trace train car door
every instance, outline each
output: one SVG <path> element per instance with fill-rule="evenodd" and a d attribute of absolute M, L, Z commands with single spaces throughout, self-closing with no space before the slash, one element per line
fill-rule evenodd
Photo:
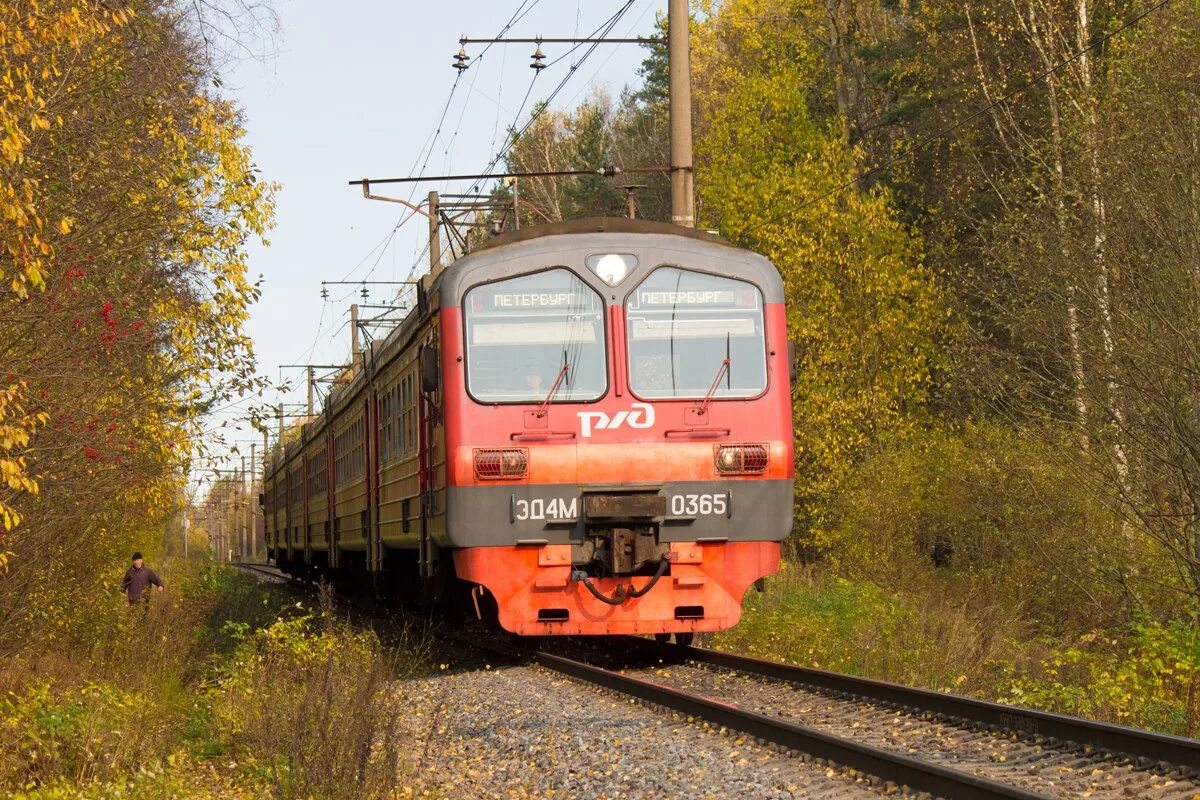
<path fill-rule="evenodd" d="M 436 444 L 435 427 L 439 410 L 436 402 L 440 379 L 440 366 L 439 351 L 435 340 L 431 338 L 420 348 L 419 361 L 420 400 L 418 435 L 420 499 L 420 532 L 418 553 L 419 571 L 424 590 L 428 593 L 435 568 L 435 547 L 431 540 L 432 518 L 435 513 L 435 452 Z"/>
<path fill-rule="evenodd" d="M 367 436 L 370 442 L 370 455 L 368 459 L 367 472 L 370 481 L 368 498 L 369 516 L 369 524 L 367 548 L 367 568 L 369 572 L 376 573 L 382 571 L 383 550 L 380 527 L 380 488 L 382 481 L 383 460 L 381 456 L 381 399 L 372 381 L 367 390 L 369 407 L 371 411 Z"/>

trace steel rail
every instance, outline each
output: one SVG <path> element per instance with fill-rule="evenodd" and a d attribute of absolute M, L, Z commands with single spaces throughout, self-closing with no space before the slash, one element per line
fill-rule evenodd
<path fill-rule="evenodd" d="M 870 746 L 787 721 L 564 657 L 539 651 L 516 650 L 538 664 L 553 671 L 774 743 L 900 785 L 941 797 L 969 800 L 1049 800 L 1048 796 L 935 764 L 896 752 Z"/>
<path fill-rule="evenodd" d="M 282 580 L 292 580 L 291 576 L 268 564 L 263 564 L 248 562 L 225 562 L 230 566 L 256 572 Z"/>
<path fill-rule="evenodd" d="M 756 658 L 690 646 L 679 650 L 679 655 L 688 660 L 813 687 L 943 715 L 1003 729 L 1024 736 L 1043 736 L 1120 754 L 1200 771 L 1200 741 L 1176 736 L 1043 711 L 906 686 L 887 681 L 863 678 Z"/>
<path fill-rule="evenodd" d="M 638 646 L 664 648 L 678 658 L 797 684 L 833 693 L 843 694 L 996 727 L 1027 737 L 1040 736 L 1169 765 L 1200 771 L 1200 741 L 1054 713 L 911 687 L 884 681 L 859 677 L 696 647 L 662 645 L 628 636 L 626 641 L 636 641 Z"/>

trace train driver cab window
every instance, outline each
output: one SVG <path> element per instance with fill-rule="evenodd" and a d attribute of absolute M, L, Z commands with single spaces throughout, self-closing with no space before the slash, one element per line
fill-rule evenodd
<path fill-rule="evenodd" d="M 603 299 L 570 270 L 558 268 L 470 288 L 464 298 L 467 382 L 469 394 L 479 402 L 519 403 L 582 402 L 597 400 L 607 391 L 607 379 Z M 559 388 L 550 396 L 556 381 Z"/>
<path fill-rule="evenodd" d="M 750 282 L 672 267 L 659 267 L 628 297 L 626 310 L 630 376 L 630 389 L 643 399 L 704 398 L 711 389 L 713 398 L 752 398 L 766 390 L 766 359 L 762 293 Z"/>

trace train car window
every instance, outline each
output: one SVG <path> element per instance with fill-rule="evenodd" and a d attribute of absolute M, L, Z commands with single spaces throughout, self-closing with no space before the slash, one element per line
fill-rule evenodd
<path fill-rule="evenodd" d="M 382 397 L 380 403 L 379 428 L 380 452 L 380 459 L 381 463 L 387 463 L 390 459 L 390 447 L 389 436 L 390 430 L 389 423 L 390 401 L 390 392 L 385 392 Z"/>
<path fill-rule="evenodd" d="M 402 436 L 401 431 L 402 417 L 401 384 L 397 383 L 392 389 L 391 394 L 392 400 L 391 439 L 392 443 L 391 447 L 394 460 L 398 459 L 403 453 Z"/>
<path fill-rule="evenodd" d="M 405 375 L 401 384 L 401 436 L 402 440 L 401 451 L 407 455 L 416 452 L 416 433 L 415 372 L 411 371 Z"/>
<path fill-rule="evenodd" d="M 741 398 L 759 396 L 766 388 L 766 361 L 762 293 L 752 284 L 745 281 L 672 267 L 661 267 L 652 272 L 627 299 L 627 332 L 631 391 L 641 398 L 704 398 L 712 389 L 714 398 Z"/>
<path fill-rule="evenodd" d="M 471 397 L 482 402 L 521 403 L 544 403 L 557 381 L 558 387 L 551 398 L 553 402 L 584 402 L 599 399 L 607 390 L 604 315 L 603 299 L 576 275 L 565 269 L 558 268 L 474 287 L 464 297 L 467 385 Z"/>

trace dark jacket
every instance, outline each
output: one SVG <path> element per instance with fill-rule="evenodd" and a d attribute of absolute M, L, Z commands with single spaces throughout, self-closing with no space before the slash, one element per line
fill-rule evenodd
<path fill-rule="evenodd" d="M 130 604 L 136 603 L 142 596 L 147 587 L 151 585 L 160 587 L 164 585 L 160 578 L 149 568 L 144 565 L 140 570 L 131 566 L 124 575 L 121 586 L 122 590 L 126 592 Z"/>

